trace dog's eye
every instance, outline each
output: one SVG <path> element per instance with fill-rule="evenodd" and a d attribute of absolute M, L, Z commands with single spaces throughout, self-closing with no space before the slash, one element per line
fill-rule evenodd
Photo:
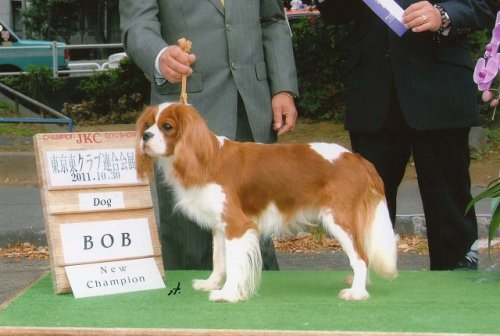
<path fill-rule="evenodd" d="M 162 127 L 166 132 L 167 130 L 167 132 L 172 130 L 174 128 L 169 124 L 167 123 L 163 125 Z"/>

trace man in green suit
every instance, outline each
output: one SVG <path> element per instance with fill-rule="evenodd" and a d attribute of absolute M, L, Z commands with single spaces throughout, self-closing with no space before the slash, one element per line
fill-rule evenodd
<path fill-rule="evenodd" d="M 187 89 L 189 103 L 199 110 L 213 132 L 235 140 L 268 143 L 276 142 L 277 136 L 293 130 L 297 116 L 294 100 L 298 93 L 297 81 L 290 30 L 281 0 L 120 0 L 120 15 L 125 49 L 130 58 L 140 67 L 151 81 L 151 104 L 179 101 L 181 75 L 188 74 Z M 157 171 L 156 182 L 160 212 L 160 231 L 165 269 L 210 269 L 212 265 L 212 247 L 211 234 L 201 229 L 178 212 L 173 212 L 173 198 L 170 191 L 161 182 L 161 172 Z M 272 241 L 265 241 L 260 243 L 265 269 L 279 269 Z M 180 37 L 192 41 L 192 54 L 185 54 L 176 44 Z"/>
<path fill-rule="evenodd" d="M 340 24 L 354 22 L 350 39 L 350 51 L 347 61 L 347 92 L 345 126 L 350 132 L 352 148 L 373 163 L 384 181 L 389 210 L 394 224 L 396 213 L 396 200 L 398 187 L 402 180 L 408 160 L 412 154 L 414 160 L 425 214 L 431 269 L 436 270 L 461 268 L 476 269 L 478 260 L 473 245 L 478 236 L 476 217 L 472 210 L 466 217 L 463 212 L 471 198 L 470 189 L 468 134 L 470 127 L 478 124 L 477 88 L 473 82 L 473 62 L 470 55 L 467 37 L 470 32 L 487 27 L 492 27 L 497 0 L 454 0 L 432 1 L 395 0 L 405 10 L 403 17 L 408 30 L 401 38 L 397 35 L 361 0 L 315 0 L 323 18 L 331 23 Z"/>

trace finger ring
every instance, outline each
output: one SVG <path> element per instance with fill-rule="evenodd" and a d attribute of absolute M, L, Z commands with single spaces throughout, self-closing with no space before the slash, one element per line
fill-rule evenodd
<path fill-rule="evenodd" d="M 423 21 L 427 21 L 427 16 L 426 15 L 422 15 L 421 17 Z"/>

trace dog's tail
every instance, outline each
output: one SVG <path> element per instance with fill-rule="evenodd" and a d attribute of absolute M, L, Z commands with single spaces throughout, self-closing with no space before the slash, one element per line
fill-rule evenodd
<path fill-rule="evenodd" d="M 385 199 L 383 198 L 375 206 L 373 220 L 367 231 L 365 232 L 364 243 L 369 264 L 369 268 L 373 270 L 378 275 L 385 278 L 392 279 L 397 276 L 397 240 L 395 235 Z"/>

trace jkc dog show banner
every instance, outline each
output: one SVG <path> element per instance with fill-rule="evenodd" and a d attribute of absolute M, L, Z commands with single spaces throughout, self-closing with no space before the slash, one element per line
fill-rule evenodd
<path fill-rule="evenodd" d="M 130 131 L 111 132 L 60 133 L 38 134 L 34 136 L 35 151 L 54 288 L 55 293 L 73 292 L 76 298 L 159 288 L 164 288 L 161 252 L 149 183 L 137 179 L 135 160 L 135 131 Z"/>

